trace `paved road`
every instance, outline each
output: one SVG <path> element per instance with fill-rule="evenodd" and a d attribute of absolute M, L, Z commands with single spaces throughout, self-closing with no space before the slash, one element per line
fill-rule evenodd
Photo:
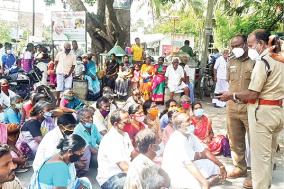
<path fill-rule="evenodd" d="M 226 126 L 225 109 L 223 108 L 216 108 L 212 107 L 210 103 L 208 103 L 204 102 L 203 104 L 205 111 L 209 116 L 212 120 L 212 124 L 215 134 L 226 134 Z M 284 189 L 284 131 L 282 131 L 279 137 L 279 141 L 281 148 L 280 152 L 276 156 L 276 164 L 277 166 L 275 171 L 273 171 L 273 181 L 271 189 Z M 238 178 L 240 179 L 231 180 L 227 180 L 223 185 L 212 187 L 214 189 L 241 189 L 244 178 Z M 32 173 L 32 171 L 31 170 L 26 173 L 19 174 L 18 176 L 24 186 L 27 186 L 31 177 Z M 95 189 L 100 189 L 100 188 L 96 182 L 95 179 L 96 174 L 96 170 L 92 169 L 89 174 L 88 176 L 93 184 L 94 188 Z M 217 157 L 224 163 L 227 169 L 227 170 L 231 170 L 233 168 L 231 159 L 229 158 L 225 158 L 221 156 Z"/>

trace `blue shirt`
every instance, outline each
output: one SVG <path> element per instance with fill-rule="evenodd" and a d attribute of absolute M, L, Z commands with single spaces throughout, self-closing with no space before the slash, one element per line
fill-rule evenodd
<path fill-rule="evenodd" d="M 167 113 L 166 113 L 161 117 L 160 121 L 160 125 L 161 129 L 164 129 L 169 123 L 169 121 Z"/>
<path fill-rule="evenodd" d="M 4 123 L 9 124 L 11 123 L 20 124 L 21 118 L 21 113 L 19 112 L 14 111 L 12 108 L 7 108 L 4 112 Z"/>
<path fill-rule="evenodd" d="M 16 57 L 12 54 L 4 54 L 2 57 L 2 64 L 4 69 L 9 69 L 14 65 L 16 61 Z"/>
<path fill-rule="evenodd" d="M 62 162 L 46 162 L 41 168 L 39 172 L 38 177 L 39 182 L 45 184 L 56 187 L 67 187 L 68 185 L 68 181 L 70 180 L 69 169 L 68 165 L 66 163 Z"/>
<path fill-rule="evenodd" d="M 88 145 L 95 148 L 98 144 L 99 145 L 102 139 L 102 137 L 97 128 L 94 124 L 93 124 L 91 128 L 91 132 L 90 132 L 84 127 L 82 123 L 79 123 L 75 128 L 73 134 L 76 134 L 80 136 L 86 141 L 87 145 Z"/>

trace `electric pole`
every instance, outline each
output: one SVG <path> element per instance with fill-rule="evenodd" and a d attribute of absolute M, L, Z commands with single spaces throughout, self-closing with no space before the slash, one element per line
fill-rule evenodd
<path fill-rule="evenodd" d="M 32 35 L 35 36 L 35 0 L 33 0 L 33 11 L 32 15 L 33 13 L 32 18 Z"/>

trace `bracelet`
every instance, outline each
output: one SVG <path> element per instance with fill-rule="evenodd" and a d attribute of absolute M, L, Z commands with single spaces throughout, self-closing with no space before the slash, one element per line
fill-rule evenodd
<path fill-rule="evenodd" d="M 226 166 L 222 165 L 218 167 L 221 169 L 222 168 L 226 168 L 224 167 Z"/>
<path fill-rule="evenodd" d="M 236 94 L 237 93 L 233 93 L 233 100 L 236 101 L 237 101 Z"/>

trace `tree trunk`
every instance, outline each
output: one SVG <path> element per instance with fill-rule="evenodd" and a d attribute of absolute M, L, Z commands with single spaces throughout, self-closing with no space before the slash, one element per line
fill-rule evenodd
<path fill-rule="evenodd" d="M 90 36 L 92 41 L 91 46 L 92 52 L 94 52 L 97 56 L 101 53 L 108 51 L 113 47 L 116 42 L 123 48 L 124 46 L 124 42 L 130 42 L 130 10 L 115 10 L 113 7 L 113 0 L 97 0 L 98 5 L 97 9 L 96 14 L 88 12 L 82 0 L 67 0 L 68 3 L 73 11 L 87 11 L 86 25 L 87 25 L 86 29 Z M 106 7 L 109 14 L 106 14 Z"/>

